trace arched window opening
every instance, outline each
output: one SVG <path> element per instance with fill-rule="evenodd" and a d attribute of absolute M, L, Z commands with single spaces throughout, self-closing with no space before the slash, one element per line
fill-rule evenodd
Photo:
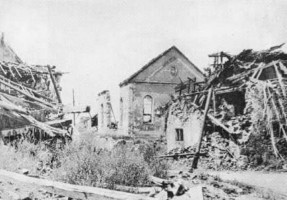
<path fill-rule="evenodd" d="M 153 115 L 152 111 L 153 107 L 152 109 L 153 105 L 152 107 L 153 100 L 151 96 L 148 95 L 144 97 L 143 102 L 144 106 L 143 111 L 143 122 L 146 123 L 151 123 L 152 121 L 152 115 Z"/>

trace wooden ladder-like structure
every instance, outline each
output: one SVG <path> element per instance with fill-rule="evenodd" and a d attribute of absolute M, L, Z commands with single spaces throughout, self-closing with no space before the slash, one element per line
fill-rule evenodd
<path fill-rule="evenodd" d="M 0 76 L 0 92 L 2 92 L 7 93 L 11 95 L 18 96 L 18 94 L 20 94 L 31 99 L 47 106 L 53 108 L 55 107 L 54 100 L 51 99 L 40 94 L 36 91 L 30 88 L 24 86 L 8 79 L 1 75 Z"/>

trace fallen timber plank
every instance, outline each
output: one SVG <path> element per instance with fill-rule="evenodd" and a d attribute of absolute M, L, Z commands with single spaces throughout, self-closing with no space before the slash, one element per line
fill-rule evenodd
<path fill-rule="evenodd" d="M 155 156 L 155 158 L 170 158 L 177 157 L 188 156 L 192 156 L 196 154 L 194 153 L 178 153 L 180 154 L 165 155 Z M 200 153 L 200 156 L 207 156 L 207 153 Z"/>
<path fill-rule="evenodd" d="M 168 192 L 169 194 L 171 193 L 173 194 L 173 198 L 171 195 L 169 199 L 168 197 L 167 199 L 180 200 L 186 199 L 191 200 L 203 200 L 202 185 L 195 185 L 191 187 L 186 185 L 181 179 L 176 180 L 172 180 L 162 179 L 157 177 L 151 176 L 149 176 L 149 180 L 156 185 L 161 187 L 163 189 L 162 192 Z M 160 199 L 164 199 L 162 198 L 159 196 Z"/>
<path fill-rule="evenodd" d="M 45 99 L 49 101 L 50 102 L 54 102 L 54 100 L 50 98 L 45 96 L 38 93 L 39 92 L 30 87 L 26 85 L 22 85 L 10 80 L 11 79 L 8 79 L 5 77 L 1 75 L 0 74 L 0 79 L 3 79 L 3 81 L 9 82 L 11 85 L 16 87 L 25 88 L 25 90 L 26 90 L 34 94 L 35 95 Z"/>
<path fill-rule="evenodd" d="M 221 127 L 222 128 L 230 134 L 232 134 L 232 131 L 225 126 L 225 125 L 220 122 L 221 121 L 215 118 L 215 117 L 208 113 L 207 116 L 214 124 Z M 191 103 L 196 109 L 200 109 L 199 106 L 194 103 L 191 102 Z M 201 109 L 200 111 L 202 111 Z"/>
<path fill-rule="evenodd" d="M 71 124 L 72 124 L 72 120 L 70 119 L 56 119 L 58 120 L 48 121 L 44 123 L 51 126 L 61 125 L 63 126 L 67 126 Z"/>
<path fill-rule="evenodd" d="M 161 186 L 165 183 L 173 183 L 173 181 L 165 179 L 159 178 L 154 176 L 150 176 L 148 177 L 151 182 L 157 185 Z"/>
<path fill-rule="evenodd" d="M 117 185 L 113 185 L 114 189 L 119 190 L 125 192 L 131 193 L 144 194 L 144 193 L 148 194 L 153 191 L 155 190 L 158 191 L 162 189 L 159 187 L 133 187 L 129 186 Z"/>
<path fill-rule="evenodd" d="M 14 111 L 20 113 L 28 114 L 28 111 L 25 109 L 21 107 L 9 102 L 5 102 L 2 100 L 0 100 L 0 108 L 4 108 L 10 111 Z"/>
<path fill-rule="evenodd" d="M 0 79 L 0 83 L 1 83 L 6 86 L 14 90 L 15 90 L 20 93 L 36 101 L 52 108 L 56 107 L 54 106 L 56 105 L 53 105 L 40 99 L 33 96 L 25 92 L 24 92 L 16 87 Z"/>
<path fill-rule="evenodd" d="M 238 86 L 236 87 L 230 87 L 220 88 L 214 89 L 214 93 L 217 95 L 222 94 L 234 92 L 244 90 L 244 88 Z M 180 97 L 186 97 L 193 96 L 199 94 L 203 94 L 208 93 L 208 90 L 201 90 L 203 91 L 193 92 L 188 94 L 180 95 Z"/>
<path fill-rule="evenodd" d="M 57 128 L 51 126 L 45 123 L 38 121 L 31 116 L 23 114 L 21 114 L 19 115 L 23 117 L 31 123 L 31 125 L 36 127 L 39 128 L 44 131 L 51 136 L 54 136 L 54 133 L 64 136 L 68 133 L 66 132 L 68 131 Z"/>
<path fill-rule="evenodd" d="M 18 105 L 28 104 L 32 106 L 35 106 L 43 108 L 47 110 L 53 111 L 57 111 L 55 109 L 47 106 L 35 101 L 31 101 L 26 99 L 21 98 L 8 94 L 4 91 L 5 92 L 1 91 L 0 92 L 0 96 L 2 96 L 9 101 L 15 104 L 17 102 Z"/>
<path fill-rule="evenodd" d="M 33 185 L 37 187 L 41 187 L 48 191 L 52 193 L 61 195 L 77 199 L 92 200 L 100 200 L 98 199 L 105 200 L 155 200 L 155 198 L 148 197 L 141 195 L 111 190 L 93 187 L 75 185 L 48 180 L 29 177 L 24 175 L 4 170 L 0 169 L 0 176 L 3 176 L 13 180 Z"/>
<path fill-rule="evenodd" d="M 221 120 L 216 119 L 215 117 L 210 114 L 207 115 L 210 120 L 216 125 L 221 127 L 222 128 L 227 132 L 230 134 L 233 132 L 223 124 L 219 121 Z"/>

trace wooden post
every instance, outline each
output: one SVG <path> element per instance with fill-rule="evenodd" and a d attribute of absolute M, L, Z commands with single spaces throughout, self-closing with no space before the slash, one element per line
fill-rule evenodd
<path fill-rule="evenodd" d="M 51 79 L 56 93 L 58 100 L 58 101 L 61 105 L 62 102 L 58 89 L 56 85 L 55 79 L 54 78 L 54 74 L 53 76 L 51 68 L 49 65 L 47 66 L 50 76 Z"/>
<path fill-rule="evenodd" d="M 191 83 L 191 79 L 189 77 L 188 79 L 188 92 L 187 92 L 189 95 L 190 91 Z"/>
<path fill-rule="evenodd" d="M 73 98 L 73 107 L 75 107 L 75 100 L 74 89 L 72 90 Z M 76 125 L 75 118 L 75 113 L 73 113 L 73 121 L 74 127 Z"/>
<path fill-rule="evenodd" d="M 110 107 L 114 120 L 116 124 L 117 122 L 117 121 L 113 110 L 111 102 L 109 102 Z"/>
<path fill-rule="evenodd" d="M 215 117 L 217 112 L 216 111 L 216 95 L 214 90 L 213 93 L 213 105 L 214 115 Z"/>
<path fill-rule="evenodd" d="M 200 152 L 202 141 L 204 130 L 205 123 L 207 115 L 208 112 L 211 99 L 212 91 L 213 91 L 212 88 L 210 88 L 208 94 L 205 106 L 205 109 L 203 115 L 203 121 L 201 127 L 200 136 L 197 149 L 196 151 L 192 165 L 192 168 L 195 169 L 197 168 L 198 161 L 200 156 Z"/>
<path fill-rule="evenodd" d="M 274 64 L 275 71 L 278 79 L 279 84 L 281 88 L 282 92 L 284 96 L 285 98 L 286 96 L 286 92 L 283 81 L 283 78 L 281 74 L 278 69 L 278 65 Z"/>
<path fill-rule="evenodd" d="M 39 135 L 40 133 L 39 138 L 40 142 L 42 142 L 42 138 L 43 130 L 39 130 Z"/>

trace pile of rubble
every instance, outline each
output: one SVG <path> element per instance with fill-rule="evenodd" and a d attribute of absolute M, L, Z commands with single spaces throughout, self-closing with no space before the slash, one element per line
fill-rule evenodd
<path fill-rule="evenodd" d="M 287 171 L 287 163 L 281 160 L 277 160 L 273 152 L 272 145 L 269 138 L 258 137 L 251 135 L 247 143 L 237 144 L 231 140 L 222 136 L 219 132 L 214 132 L 209 134 L 203 139 L 200 154 L 201 152 L 201 159 L 200 157 L 199 167 L 203 169 L 222 170 L 230 170 L 234 171 L 251 169 L 252 170 L 265 170 L 269 171 L 272 170 Z M 186 148 L 178 148 L 174 149 L 167 153 L 167 155 L 161 157 L 168 158 L 174 158 L 173 165 L 181 167 L 186 166 L 191 166 L 194 156 L 196 152 L 196 145 L 194 146 L 190 146 Z M 286 156 L 287 144 L 285 139 L 282 139 L 277 142 L 278 145 L 277 148 L 280 149 L 280 154 Z"/>
<path fill-rule="evenodd" d="M 207 140 L 203 142 L 204 146 L 204 147 L 208 149 L 208 157 L 202 157 L 200 165 L 205 168 L 210 169 L 222 170 L 224 169 L 233 170 L 242 169 L 246 169 L 248 164 L 248 160 L 244 160 L 244 159 L 240 154 L 240 150 L 239 146 L 235 144 L 232 140 L 225 138 L 222 137 L 219 132 L 215 132 L 209 135 Z"/>
<path fill-rule="evenodd" d="M 201 155 L 200 167 L 205 169 L 226 170 L 231 170 L 246 169 L 248 166 L 248 160 L 245 159 L 245 156 L 242 156 L 239 146 L 229 139 L 223 138 L 221 134 L 217 132 L 215 132 L 207 136 L 203 141 L 200 152 L 202 156 Z M 181 164 L 186 165 L 190 165 L 196 152 L 196 146 L 192 146 L 185 148 L 178 148 L 171 151 L 166 155 L 173 155 Z"/>

